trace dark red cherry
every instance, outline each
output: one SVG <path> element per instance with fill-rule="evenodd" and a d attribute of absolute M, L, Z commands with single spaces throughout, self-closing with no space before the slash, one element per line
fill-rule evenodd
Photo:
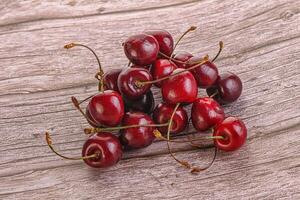
<path fill-rule="evenodd" d="M 247 136 L 247 129 L 243 121 L 235 117 L 228 117 L 220 124 L 216 127 L 215 127 L 214 131 L 213 136 L 221 136 L 225 139 L 214 139 L 214 143 L 216 147 L 222 150 L 227 151 L 233 151 L 239 148 L 245 143 Z"/>
<path fill-rule="evenodd" d="M 153 64 L 150 69 L 150 71 L 154 80 L 161 78 L 162 78 L 171 74 L 177 67 L 173 62 L 167 59 L 157 59 Z M 154 86 L 161 87 L 163 81 L 159 82 L 153 84 L 156 85 Z"/>
<path fill-rule="evenodd" d="M 125 41 L 124 46 L 124 51 L 128 59 L 134 64 L 143 66 L 148 65 L 154 62 L 157 58 L 159 50 L 159 45 L 157 40 L 153 36 L 145 34 L 139 34 L 130 37 Z"/>
<path fill-rule="evenodd" d="M 152 84 L 145 84 L 142 86 L 137 86 L 136 82 L 151 81 L 152 77 L 149 71 L 145 69 L 141 68 L 126 68 L 119 74 L 118 81 L 118 87 L 121 94 L 129 99 L 137 99 L 141 97 L 145 94 L 150 90 Z"/>
<path fill-rule="evenodd" d="M 224 104 L 233 102 L 239 98 L 241 94 L 242 90 L 242 83 L 239 77 L 231 72 L 226 72 L 228 73 L 221 74 L 218 78 L 215 84 L 211 87 L 210 87 L 206 90 L 208 95 L 211 96 L 213 95 L 213 98 L 219 102 Z"/>
<path fill-rule="evenodd" d="M 201 131 L 205 131 L 215 126 L 223 121 L 225 117 L 224 109 L 213 99 L 208 97 L 204 97 L 206 98 L 199 98 L 194 101 L 192 106 L 191 115 L 193 125 L 196 130 Z"/>
<path fill-rule="evenodd" d="M 125 106 L 125 111 L 138 111 L 150 114 L 153 110 L 155 105 L 154 98 L 153 94 L 151 90 L 150 89 L 147 93 L 138 99 L 134 100 L 128 99 L 125 97 L 123 97 L 124 102 Z"/>
<path fill-rule="evenodd" d="M 174 43 L 173 39 L 171 35 L 168 31 L 162 30 L 149 30 L 151 31 L 146 31 L 146 35 L 147 34 L 154 36 L 158 42 L 159 46 L 159 51 L 164 54 L 170 56 L 172 56 L 171 55 L 173 51 L 173 47 Z"/>
<path fill-rule="evenodd" d="M 179 68 L 187 68 L 187 64 L 179 63 L 182 62 L 187 62 L 191 57 L 192 59 L 193 55 L 187 52 L 181 52 L 177 54 L 174 57 L 174 59 L 181 61 L 179 62 L 174 61 L 174 62 L 177 66 Z"/>
<path fill-rule="evenodd" d="M 96 154 L 97 156 L 93 158 L 89 158 L 83 160 L 88 165 L 94 168 L 100 168 L 109 167 L 115 165 L 122 157 L 122 147 L 117 136 L 107 132 L 99 132 L 89 137 L 85 143 L 84 144 L 82 150 L 82 156 L 84 157 L 94 155 Z"/>
<path fill-rule="evenodd" d="M 156 127 L 146 127 L 140 126 L 142 127 L 130 128 L 120 130 L 120 140 L 122 144 L 123 144 L 125 148 L 130 149 L 142 148 L 147 146 L 151 144 L 155 138 L 153 132 L 155 128 Z M 127 112 L 124 117 L 122 125 L 124 126 L 133 125 L 139 125 L 154 124 L 151 118 L 151 117 L 144 113 L 140 112 Z"/>
<path fill-rule="evenodd" d="M 175 70 L 174 69 L 173 73 L 181 73 L 168 79 L 164 81 L 162 87 L 161 86 L 162 92 L 162 96 L 164 101 L 169 104 L 184 103 L 192 103 L 197 97 L 198 90 L 197 83 L 194 77 L 191 72 L 187 71 L 182 72 L 185 69 L 179 68 Z"/>
<path fill-rule="evenodd" d="M 149 69 L 151 65 L 139 66 L 141 65 L 132 65 L 131 68 L 143 68 L 148 70 Z"/>
<path fill-rule="evenodd" d="M 103 77 L 104 87 L 107 90 L 113 90 L 119 92 L 118 85 L 117 86 L 117 81 L 118 77 L 122 70 L 123 69 L 111 69 L 109 70 L 105 73 Z"/>
<path fill-rule="evenodd" d="M 202 88 L 207 88 L 213 85 L 216 81 L 218 77 L 218 70 L 214 63 L 210 62 L 212 61 L 207 61 L 207 62 L 192 70 L 191 71 L 193 74 L 196 80 L 199 87 Z M 199 63 L 202 59 L 202 57 L 193 57 L 188 60 L 188 63 Z M 186 67 L 191 67 L 195 65 L 196 64 L 190 64 Z"/>
<path fill-rule="evenodd" d="M 159 124 L 168 123 L 174 110 L 175 106 L 176 105 L 172 105 L 164 103 L 159 103 L 156 107 L 153 113 L 153 119 L 155 123 Z M 175 134 L 177 134 L 185 130 L 186 127 L 188 123 L 188 116 L 185 110 L 182 106 L 179 106 L 176 111 L 175 113 L 172 121 L 172 125 L 170 133 Z M 158 130 L 163 133 L 166 134 L 168 130 L 167 126 L 163 127 L 158 127 Z"/>
<path fill-rule="evenodd" d="M 105 91 L 98 94 L 91 98 L 91 99 L 87 107 L 88 112 L 87 110 L 88 116 L 93 120 L 91 121 L 97 123 L 97 126 L 115 126 L 119 124 L 121 122 L 124 115 L 124 104 L 121 96 L 118 92 L 110 90 L 105 90 Z"/>

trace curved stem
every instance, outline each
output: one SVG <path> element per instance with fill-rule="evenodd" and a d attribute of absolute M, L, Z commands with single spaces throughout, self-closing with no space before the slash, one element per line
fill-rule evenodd
<path fill-rule="evenodd" d="M 54 148 L 52 144 L 52 140 L 49 133 L 47 131 L 45 134 L 47 144 L 52 151 L 57 155 L 60 157 L 65 158 L 63 159 L 74 160 L 81 160 L 93 158 L 96 158 L 100 156 L 99 154 L 93 154 L 88 156 L 80 157 L 68 157 L 61 154 L 57 152 Z"/>
<path fill-rule="evenodd" d="M 191 171 L 189 172 L 194 173 L 198 173 L 202 171 L 206 170 L 212 166 L 217 156 L 218 148 L 216 147 L 214 147 L 214 154 L 213 158 L 209 164 L 205 167 L 202 168 L 198 167 L 192 167 Z"/>
<path fill-rule="evenodd" d="M 183 38 L 186 34 L 197 29 L 197 27 L 195 26 L 191 26 L 189 29 L 184 32 L 176 42 L 174 46 L 173 51 L 171 56 L 171 58 L 176 48 L 179 43 Z"/>
<path fill-rule="evenodd" d="M 103 79 L 104 71 L 103 71 L 99 57 L 97 55 L 94 50 L 87 46 L 82 44 L 76 43 L 69 43 L 64 46 L 64 48 L 68 49 L 72 48 L 76 46 L 80 46 L 85 48 L 89 50 L 95 57 L 98 63 L 99 68 L 99 72 L 97 73 L 95 77 L 99 80 L 99 91 L 103 92 L 104 90 L 104 86 Z"/>
<path fill-rule="evenodd" d="M 74 106 L 83 116 L 90 124 L 93 124 L 98 125 L 96 124 L 87 117 L 87 116 L 81 108 L 80 105 L 83 101 L 79 102 L 78 101 L 76 97 L 73 96 L 72 95 L 71 100 Z"/>
<path fill-rule="evenodd" d="M 192 70 L 198 67 L 208 61 L 208 55 L 205 56 L 205 57 L 200 60 L 202 61 L 197 62 L 197 64 L 185 69 L 181 71 L 176 73 L 172 73 L 171 75 L 164 77 L 162 77 L 162 78 L 150 81 L 137 81 L 135 84 L 139 87 L 141 87 L 146 84 L 150 84 L 155 83 L 171 78 L 180 74 L 184 72 Z"/>
<path fill-rule="evenodd" d="M 223 42 L 221 40 L 219 43 L 219 50 L 215 57 L 212 59 L 212 62 L 214 62 L 218 57 L 222 51 L 224 46 Z"/>
<path fill-rule="evenodd" d="M 92 134 L 97 132 L 108 131 L 113 131 L 118 130 L 131 128 L 146 127 L 159 127 L 168 126 L 169 124 L 170 123 L 165 123 L 163 124 L 140 124 L 124 126 L 112 127 L 95 128 L 88 128 L 84 129 L 85 134 Z"/>

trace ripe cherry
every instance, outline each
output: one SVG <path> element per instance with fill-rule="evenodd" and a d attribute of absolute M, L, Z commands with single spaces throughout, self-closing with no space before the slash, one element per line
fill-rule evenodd
<path fill-rule="evenodd" d="M 226 72 L 228 73 L 221 74 L 218 78 L 215 84 L 211 87 L 207 88 L 207 93 L 209 96 L 213 96 L 213 98 L 219 102 L 224 104 L 233 102 L 238 99 L 241 94 L 242 90 L 242 83 L 239 77 L 231 72 Z"/>
<path fill-rule="evenodd" d="M 137 85 L 138 82 L 147 81 L 151 81 L 152 77 L 149 71 L 145 69 L 141 68 L 126 68 L 119 74 L 118 81 L 118 87 L 122 95 L 127 97 L 129 99 L 137 99 L 141 97 L 145 94 L 150 90 L 152 84 Z"/>
<path fill-rule="evenodd" d="M 153 113 L 153 119 L 155 123 L 159 124 L 168 123 L 174 110 L 176 105 L 172 105 L 164 103 L 159 103 L 156 107 Z M 188 118 L 187 114 L 185 110 L 182 106 L 179 106 L 176 110 L 172 120 L 172 124 L 170 133 L 175 134 L 177 134 L 185 130 L 186 127 L 188 123 Z M 164 126 L 166 127 L 158 127 L 158 130 L 163 133 L 166 134 L 168 130 L 168 127 Z"/>
<path fill-rule="evenodd" d="M 171 74 L 177 67 L 173 62 L 167 59 L 157 59 L 153 64 L 150 69 L 150 71 L 154 80 L 164 77 L 165 77 Z M 161 87 L 163 81 L 159 82 L 153 84 L 156 85 L 154 86 Z"/>
<path fill-rule="evenodd" d="M 142 127 L 137 127 L 124 129 L 120 130 L 120 140 L 124 147 L 129 149 L 142 148 L 147 146 L 151 144 L 155 138 L 153 132 L 155 128 L 156 127 L 152 127 L 140 126 Z M 124 126 L 137 125 L 154 124 L 151 118 L 151 117 L 144 113 L 140 112 L 127 112 L 124 117 L 122 124 Z"/>
<path fill-rule="evenodd" d="M 104 74 L 103 78 L 104 86 L 104 88 L 107 90 L 113 90 L 119 92 L 118 85 L 117 86 L 117 81 L 118 77 L 122 70 L 123 69 L 112 69 L 108 71 Z"/>
<path fill-rule="evenodd" d="M 110 90 L 106 90 L 106 91 L 100 93 L 92 97 L 87 107 L 87 116 L 89 116 L 92 122 L 97 123 L 97 126 L 114 126 L 118 125 L 121 121 L 124 115 L 124 104 L 121 95 L 115 91 Z"/>
<path fill-rule="evenodd" d="M 134 100 L 130 99 L 128 99 L 125 97 L 123 97 L 124 102 L 125 106 L 125 111 L 139 111 L 144 113 L 148 113 L 148 114 L 152 113 L 153 110 L 155 105 L 154 98 L 153 94 L 151 90 L 150 89 L 147 93 L 138 99 Z"/>
<path fill-rule="evenodd" d="M 192 103 L 197 97 L 198 90 L 197 85 L 197 83 L 194 77 L 191 72 L 187 71 L 183 71 L 185 70 L 181 68 L 177 68 L 179 69 L 174 70 L 172 74 L 179 73 L 178 75 L 170 77 L 169 79 L 165 80 L 162 86 L 162 96 L 164 101 L 169 104 L 186 103 Z"/>
<path fill-rule="evenodd" d="M 61 154 L 56 151 L 52 145 L 52 140 L 49 134 L 46 131 L 46 140 L 49 147 L 55 154 L 65 159 L 72 160 L 84 160 L 85 163 L 91 167 L 96 168 L 100 168 L 109 167 L 116 164 L 122 157 L 122 147 L 118 138 L 112 134 L 108 132 L 99 132 L 94 134 L 87 139 L 83 146 L 82 151 L 82 157 L 75 158 L 73 157 L 68 157 Z"/>
<path fill-rule="evenodd" d="M 220 149 L 226 151 L 233 151 L 239 148 L 245 143 L 247 136 L 247 129 L 243 121 L 235 117 L 228 117 L 221 123 L 215 127 L 214 131 L 213 136 L 221 136 L 224 138 L 222 139 L 214 139 L 215 146 Z"/>
<path fill-rule="evenodd" d="M 154 37 L 155 37 L 158 42 L 159 46 L 159 51 L 164 54 L 168 56 L 172 56 L 171 55 L 173 51 L 174 42 L 172 37 L 170 33 L 168 31 L 162 30 L 149 30 L 151 31 L 146 31 L 145 33 Z"/>
<path fill-rule="evenodd" d="M 93 155 L 97 155 L 96 157 L 92 158 L 84 159 L 84 162 L 88 165 L 95 168 L 99 168 L 108 167 L 116 164 L 122 157 L 122 147 L 118 138 L 114 135 L 108 132 L 99 132 L 89 137 L 85 143 L 84 144 L 82 150 L 82 156 L 85 157 Z"/>
<path fill-rule="evenodd" d="M 157 40 L 153 36 L 145 34 L 139 34 L 130 37 L 125 41 L 124 46 L 124 51 L 128 59 L 134 64 L 143 66 L 146 65 L 152 64 L 157 58 L 159 51 L 159 44 Z"/>
<path fill-rule="evenodd" d="M 175 54 L 174 59 L 175 60 L 173 60 L 175 64 L 176 64 L 178 68 L 187 68 L 187 64 L 183 64 L 186 62 L 191 58 L 193 57 L 193 55 L 187 52 L 182 52 Z M 176 62 L 176 60 L 180 61 L 181 62 Z"/>
<path fill-rule="evenodd" d="M 195 78 L 199 87 L 202 88 L 206 88 L 212 86 L 216 81 L 218 77 L 218 70 L 214 63 L 210 62 L 212 61 L 208 61 L 196 68 L 191 71 Z M 197 63 L 203 58 L 199 57 L 193 57 L 187 61 L 189 62 L 187 63 Z M 188 67 L 190 67 L 194 65 L 195 64 L 188 64 Z"/>
<path fill-rule="evenodd" d="M 196 130 L 201 131 L 205 131 L 215 126 L 223 121 L 225 117 L 224 109 L 214 100 L 212 98 L 206 97 L 204 98 L 199 98 L 194 101 L 193 104 L 191 112 L 191 116 L 193 125 Z"/>

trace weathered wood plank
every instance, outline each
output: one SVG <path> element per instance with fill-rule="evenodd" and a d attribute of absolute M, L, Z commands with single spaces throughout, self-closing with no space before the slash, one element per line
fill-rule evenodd
<path fill-rule="evenodd" d="M 95 197 L 111 199 L 143 198 L 148 199 L 184 199 L 183 194 L 187 194 L 187 198 L 200 199 L 242 198 L 287 199 L 297 199 L 300 177 L 298 168 L 300 164 L 299 150 L 300 110 L 300 76 L 299 61 L 300 47 L 299 13 L 300 1 L 283 1 L 271 2 L 255 1 L 250 3 L 242 1 L 184 1 L 183 5 L 179 5 L 177 1 L 164 1 L 165 5 L 158 9 L 149 2 L 143 2 L 140 10 L 131 0 L 126 6 L 118 7 L 117 4 L 105 3 L 107 14 L 94 14 L 97 2 L 91 3 L 78 2 L 74 7 L 79 13 L 63 12 L 67 5 L 58 6 L 53 4 L 47 8 L 48 2 L 42 3 L 37 1 L 32 11 L 28 11 L 29 18 L 24 18 L 24 10 L 31 4 L 27 2 L 16 10 L 15 14 L 2 16 L 7 26 L 0 23 L 0 105 L 1 114 L 0 119 L 0 198 L 11 199 L 35 199 L 39 198 L 62 199 L 85 199 Z M 67 51 L 60 48 L 68 41 L 80 41 L 97 49 L 106 68 L 116 68 L 124 66 L 127 62 L 120 45 L 127 36 L 149 28 L 166 28 L 172 33 L 177 36 L 192 24 L 198 25 L 200 30 L 185 38 L 180 48 L 196 53 L 208 53 L 212 55 L 216 50 L 216 43 L 222 39 L 225 43 L 225 50 L 217 63 L 221 72 L 232 71 L 239 74 L 244 84 L 243 96 L 235 103 L 225 107 L 227 114 L 240 116 L 246 123 L 249 130 L 249 139 L 247 145 L 241 150 L 231 154 L 221 153 L 218 157 L 216 164 L 209 170 L 197 176 L 190 175 L 176 165 L 167 154 L 167 150 L 163 142 L 156 142 L 148 148 L 126 153 L 125 158 L 118 166 L 105 170 L 98 171 L 90 170 L 81 163 L 64 161 L 52 154 L 46 146 L 42 133 L 46 130 L 53 132 L 53 139 L 62 152 L 71 155 L 77 155 L 86 136 L 80 136 L 81 131 L 87 124 L 73 108 L 69 101 L 71 94 L 83 98 L 96 90 L 96 82 L 92 79 L 96 69 L 96 64 L 89 52 L 79 49 Z M 186 146 L 176 146 L 179 155 L 193 160 L 200 157 L 207 162 L 211 153 L 210 149 L 195 152 Z M 14 4 L 1 8 L 0 13 L 6 13 Z M 155 88 L 156 101 L 160 101 L 160 92 Z M 50 12 L 53 7 L 57 8 L 54 15 Z M 75 21 L 69 17 L 78 17 Z M 38 9 L 38 15 L 33 14 Z M 210 147 L 207 143 L 203 147 Z"/>

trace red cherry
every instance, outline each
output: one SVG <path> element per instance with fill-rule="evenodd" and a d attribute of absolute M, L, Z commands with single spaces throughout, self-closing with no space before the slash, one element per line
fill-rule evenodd
<path fill-rule="evenodd" d="M 211 96 L 213 95 L 213 98 L 219 102 L 224 104 L 233 102 L 239 98 L 242 92 L 242 83 L 239 77 L 231 72 L 226 72 L 228 73 L 221 74 L 214 85 L 206 90 L 208 95 Z"/>
<path fill-rule="evenodd" d="M 104 74 L 103 78 L 104 86 L 106 90 L 113 90 L 119 92 L 118 85 L 117 86 L 117 81 L 118 77 L 122 70 L 123 69 L 112 69 L 108 71 Z"/>
<path fill-rule="evenodd" d="M 164 103 L 159 103 L 154 110 L 153 115 L 153 119 L 157 124 L 161 124 L 168 123 L 175 108 L 175 105 L 172 105 Z M 173 118 L 172 123 L 172 125 L 170 133 L 175 134 L 177 134 L 185 130 L 186 127 L 188 123 L 188 116 L 185 110 L 182 106 L 179 106 L 176 111 Z M 163 127 L 158 127 L 158 130 L 163 133 L 166 134 L 168 130 L 167 126 Z"/>
<path fill-rule="evenodd" d="M 145 84 L 142 86 L 137 86 L 137 82 L 139 81 L 143 82 L 144 81 L 151 81 L 152 77 L 148 70 L 141 68 L 126 68 L 119 74 L 118 81 L 118 87 L 122 95 L 123 95 L 130 99 L 137 99 L 141 97 L 145 94 L 150 90 L 152 84 Z"/>
<path fill-rule="evenodd" d="M 118 125 L 121 121 L 124 115 L 124 104 L 122 98 L 120 94 L 114 91 L 110 90 L 106 90 L 106 91 L 100 93 L 92 97 L 87 107 L 88 113 L 87 111 L 88 115 L 92 120 L 90 121 L 97 123 L 97 126 L 114 126 Z"/>
<path fill-rule="evenodd" d="M 204 98 L 200 98 L 196 99 L 193 103 L 191 114 L 193 126 L 194 126 L 196 130 L 201 131 L 205 131 L 215 126 L 223 121 L 225 117 L 224 109 L 214 100 L 212 98 L 206 97 Z"/>
<path fill-rule="evenodd" d="M 216 81 L 218 77 L 218 70 L 214 63 L 208 61 L 196 68 L 191 71 L 193 74 L 200 88 L 206 88 L 212 86 Z M 189 62 L 187 63 L 196 63 L 200 61 L 201 61 L 202 57 L 193 57 L 187 61 Z M 190 64 L 186 67 L 191 67 L 196 64 Z"/>
<path fill-rule="evenodd" d="M 157 59 L 153 64 L 150 69 L 150 71 L 154 80 L 170 75 L 177 67 L 173 62 L 167 59 Z M 153 84 L 156 85 L 154 86 L 161 87 L 163 81 Z"/>
<path fill-rule="evenodd" d="M 164 54 L 168 56 L 172 56 L 171 55 L 173 51 L 173 47 L 174 43 L 173 39 L 171 35 L 168 31 L 162 30 L 149 30 L 151 31 L 146 31 L 146 35 L 147 34 L 154 36 L 158 42 L 159 46 L 159 51 Z"/>
<path fill-rule="evenodd" d="M 145 34 L 139 34 L 130 37 L 125 41 L 124 46 L 124 50 L 127 57 L 133 64 L 140 65 L 142 66 L 152 64 L 157 58 L 159 51 L 159 45 L 157 40 L 153 36 Z"/>
<path fill-rule="evenodd" d="M 193 55 L 187 52 L 181 52 L 177 54 L 174 56 L 175 57 L 173 58 L 177 60 L 181 62 L 177 62 L 174 60 L 174 62 L 177 66 L 179 68 L 187 68 L 187 64 L 180 63 L 183 62 L 187 62 L 191 57 L 192 59 Z"/>
<path fill-rule="evenodd" d="M 94 158 L 90 158 L 84 159 L 84 162 L 88 165 L 94 168 L 100 168 L 109 167 L 116 164 L 121 158 L 122 156 L 122 147 L 117 136 L 107 132 L 99 132 L 89 137 L 85 143 L 84 143 L 82 151 L 82 156 L 85 157 L 93 155 L 98 155 Z"/>
<path fill-rule="evenodd" d="M 150 127 L 140 126 L 142 127 L 130 128 L 120 130 L 120 140 L 124 147 L 130 149 L 141 148 L 145 147 L 151 144 L 155 138 L 154 134 L 153 133 L 155 127 Z M 139 125 L 154 124 L 152 120 L 148 115 L 141 112 L 127 112 L 124 117 L 122 125 L 124 126 L 135 125 Z"/>
<path fill-rule="evenodd" d="M 181 72 L 181 73 L 166 80 L 164 82 L 162 86 L 162 94 L 163 100 L 167 103 L 171 104 L 184 103 L 192 103 L 197 97 L 198 90 L 197 85 L 197 83 L 194 77 L 191 72 L 187 71 L 184 71 L 184 69 L 180 68 L 177 69 L 173 71 L 173 73 L 177 73 Z"/>
<path fill-rule="evenodd" d="M 239 148 L 245 143 L 247 136 L 247 129 L 243 121 L 235 117 L 227 117 L 222 123 L 217 126 L 216 126 L 214 131 L 213 136 L 221 136 L 225 139 L 214 139 L 214 143 L 216 146 L 218 148 L 225 151 L 233 151 Z"/>

